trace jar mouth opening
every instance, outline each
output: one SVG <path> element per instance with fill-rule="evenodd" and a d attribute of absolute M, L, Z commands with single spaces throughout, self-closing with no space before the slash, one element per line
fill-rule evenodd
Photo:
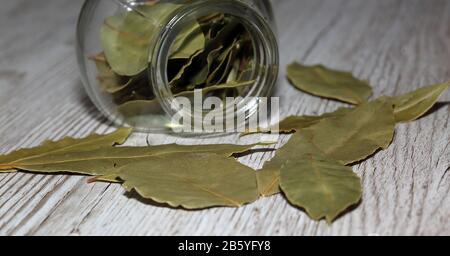
<path fill-rule="evenodd" d="M 212 114 L 219 111 L 229 117 L 245 116 L 246 120 L 258 111 L 259 98 L 269 96 L 277 79 L 279 61 L 277 40 L 269 24 L 261 15 L 249 6 L 239 1 L 220 1 L 210 0 L 197 2 L 178 9 L 164 27 L 156 40 L 148 70 L 155 95 L 165 113 L 170 117 L 177 115 L 194 120 L 199 117 L 203 118 L 204 114 Z M 249 68 L 239 82 L 248 83 L 243 95 L 238 95 L 232 103 L 228 102 L 219 108 L 206 111 L 202 108 L 198 109 L 195 105 L 188 108 L 178 100 L 179 96 L 173 89 L 174 85 L 174 77 L 183 73 L 169 74 L 168 69 L 169 61 L 174 61 L 171 57 L 178 37 L 182 31 L 192 27 L 191 23 L 215 15 L 221 15 L 226 18 L 234 21 L 242 27 L 250 40 L 248 52 L 252 59 L 247 63 Z M 233 43 L 230 48 L 242 46 L 238 43 Z M 230 68 L 232 64 L 224 62 L 225 68 Z M 225 61 L 230 61 L 230 57 Z"/>

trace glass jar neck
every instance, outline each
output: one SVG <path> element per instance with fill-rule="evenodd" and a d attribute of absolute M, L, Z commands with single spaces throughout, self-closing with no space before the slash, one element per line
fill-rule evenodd
<path fill-rule="evenodd" d="M 162 107 L 167 114 L 171 116 L 184 110 L 177 108 L 173 101 L 177 99 L 172 93 L 168 79 L 167 69 L 169 54 L 173 43 L 179 33 L 189 24 L 196 20 L 209 15 L 217 13 L 232 16 L 246 28 L 253 42 L 254 60 L 253 80 L 255 81 L 252 87 L 247 94 L 242 96 L 243 100 L 237 103 L 236 110 L 245 113 L 246 118 L 256 113 L 258 106 L 258 97 L 269 97 L 277 78 L 279 65 L 278 44 L 270 23 L 259 13 L 257 9 L 241 1 L 235 0 L 204 0 L 202 1 L 194 1 L 178 9 L 162 24 L 160 32 L 155 42 L 149 68 L 149 72 L 154 92 Z"/>

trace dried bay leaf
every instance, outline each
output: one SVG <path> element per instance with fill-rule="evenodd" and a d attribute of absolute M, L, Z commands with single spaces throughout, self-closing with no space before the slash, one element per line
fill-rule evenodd
<path fill-rule="evenodd" d="M 257 171 L 256 175 L 258 191 L 262 197 L 268 197 L 280 193 L 279 183 L 280 179 L 280 169 L 283 164 L 280 160 L 275 159 L 265 164 L 262 170 Z"/>
<path fill-rule="evenodd" d="M 227 158 L 213 153 L 188 153 L 181 155 L 166 155 L 155 158 L 152 158 L 150 162 L 135 162 L 123 167 L 119 169 L 118 176 L 125 181 L 123 185 L 128 191 L 135 190 L 142 196 L 153 200 L 160 203 L 166 203 L 173 207 L 183 207 L 187 209 L 198 209 L 216 206 L 223 206 L 238 207 L 254 201 L 258 199 L 257 189 L 254 170 L 242 164 L 231 158 Z"/>
<path fill-rule="evenodd" d="M 218 48 L 213 50 L 209 52 L 206 58 L 206 65 L 202 65 L 205 66 L 197 71 L 199 72 L 192 72 L 194 73 L 190 79 L 190 86 L 187 88 L 192 89 L 196 87 L 196 86 L 207 82 L 207 78 L 209 73 L 210 73 L 213 63 L 219 56 L 223 48 L 222 44 Z"/>
<path fill-rule="evenodd" d="M 324 218 L 330 223 L 341 213 L 361 200 L 362 192 L 361 182 L 358 176 L 353 172 L 351 168 L 331 159 L 311 155 L 306 157 L 287 161 L 281 168 L 281 175 L 280 186 L 289 201 L 293 204 L 304 209 L 312 219 L 317 220 Z"/>
<path fill-rule="evenodd" d="M 148 147 L 112 147 L 112 145 L 123 142 L 129 136 L 129 129 L 122 129 L 117 132 L 106 136 L 95 135 L 80 140 L 68 138 L 58 142 L 48 142 L 39 147 L 31 149 L 23 149 L 4 156 L 0 156 L 0 170 L 9 170 L 14 169 L 23 170 L 31 172 L 50 173 L 68 172 L 95 176 L 108 175 L 115 172 L 115 169 L 132 162 L 140 161 L 144 159 L 150 161 L 151 158 L 167 154 L 178 154 L 182 155 L 193 152 L 202 153 L 210 152 L 228 157 L 236 153 L 244 153 L 256 145 L 211 145 L 185 146 L 173 144 Z"/>
<path fill-rule="evenodd" d="M 104 53 L 101 53 L 91 57 L 91 59 L 95 62 L 98 72 L 97 79 L 102 90 L 110 93 L 114 93 L 119 91 L 123 89 L 133 82 L 131 78 L 120 76 L 112 71 L 111 67 L 107 62 Z"/>
<path fill-rule="evenodd" d="M 276 157 L 270 162 L 265 175 L 261 176 L 259 182 L 264 177 L 266 186 L 263 195 L 270 195 L 279 192 L 278 183 L 281 189 L 292 204 L 304 208 L 311 218 L 318 220 L 325 217 L 329 223 L 336 218 L 341 212 L 360 201 L 362 192 L 360 181 L 357 175 L 353 173 L 352 169 L 344 165 L 340 162 L 332 159 L 324 155 L 323 151 L 314 144 L 315 133 L 313 129 L 305 129 L 293 136 L 286 146 L 279 150 Z M 259 183 L 259 190 L 261 193 L 261 188 Z"/>
<path fill-rule="evenodd" d="M 280 180 L 280 172 L 281 168 L 286 162 L 290 160 L 295 161 L 302 158 L 308 153 L 312 153 L 311 150 L 315 149 L 314 153 L 321 154 L 321 152 L 315 147 L 310 147 L 310 148 L 303 146 L 303 140 L 302 136 L 303 132 L 301 131 L 298 133 L 294 134 L 284 146 L 277 150 L 275 157 L 266 163 L 264 165 L 262 170 L 258 171 L 257 176 L 258 190 L 262 196 L 267 197 L 276 194 L 280 192 L 279 184 Z"/>
<path fill-rule="evenodd" d="M 117 111 L 121 114 L 126 118 L 137 117 L 135 116 L 154 115 L 160 115 L 164 113 L 164 111 L 161 106 L 158 100 L 154 99 L 155 100 L 135 100 L 126 102 L 121 105 L 117 107 Z"/>
<path fill-rule="evenodd" d="M 330 224 L 338 215 L 351 206 L 357 203 L 361 200 L 362 192 L 361 183 L 359 177 L 353 172 L 351 168 L 344 165 L 339 161 L 334 160 L 326 156 L 321 148 L 316 146 L 314 140 L 316 135 L 313 129 L 305 129 L 291 140 L 287 149 L 294 149 L 294 145 L 297 152 L 297 157 L 285 157 L 280 170 L 280 187 L 290 202 L 296 206 L 304 208 L 312 219 L 319 220 L 325 217 Z"/>
<path fill-rule="evenodd" d="M 447 83 L 438 84 L 425 87 L 419 89 L 413 92 L 397 97 L 393 97 L 392 100 L 395 106 L 394 111 L 395 118 L 397 122 L 405 122 L 412 121 L 419 118 L 433 107 L 438 100 L 441 95 L 450 87 L 450 82 L 445 82 Z"/>
<path fill-rule="evenodd" d="M 205 84 L 209 85 L 214 84 L 222 82 L 224 76 L 229 73 L 230 70 L 233 62 L 236 55 L 236 48 L 239 43 L 236 39 L 227 49 L 226 48 L 218 58 L 219 65 L 209 74 Z"/>
<path fill-rule="evenodd" d="M 246 152 L 256 145 L 230 145 L 226 144 L 186 146 L 172 144 L 148 147 L 112 147 L 117 144 L 123 143 L 130 133 L 130 129 L 121 129 L 109 135 L 92 135 L 83 139 L 66 138 L 57 142 L 46 142 L 41 147 L 20 150 L 5 156 L 0 156 L 0 170 L 7 170 L 15 169 L 24 171 L 44 173 L 55 173 L 66 172 L 99 176 L 99 180 L 105 180 L 111 182 L 124 182 L 123 186 L 129 190 L 136 189 L 143 197 L 174 206 L 182 206 L 189 209 L 205 208 L 215 206 L 230 206 L 237 207 L 254 201 L 259 197 L 257 190 L 255 172 L 250 168 L 237 162 L 232 156 Z"/>
<path fill-rule="evenodd" d="M 149 49 L 151 43 L 158 34 L 158 24 L 179 6 L 174 4 L 166 3 L 160 3 L 153 5 L 142 5 L 135 7 L 137 11 L 132 11 L 115 16 L 110 17 L 106 19 L 101 29 L 101 42 L 107 60 L 115 73 L 124 76 L 134 76 L 142 72 L 147 67 L 151 53 Z"/>
<path fill-rule="evenodd" d="M 120 105 L 126 103 L 124 102 L 139 100 L 151 100 L 156 98 L 151 87 L 149 83 L 148 77 L 144 74 L 145 75 L 133 77 L 130 83 L 126 86 L 117 91 L 111 93 L 112 98 L 115 104 Z"/>
<path fill-rule="evenodd" d="M 126 117 L 130 117 L 150 115 L 156 115 L 164 113 L 164 111 L 161 106 L 158 100 L 139 100 L 135 101 L 130 101 L 118 106 L 118 111 Z M 202 94 L 204 95 L 208 93 L 220 90 L 229 89 L 233 89 L 251 86 L 256 82 L 253 80 L 249 81 L 237 83 L 231 83 L 212 86 L 201 89 Z M 195 93 L 194 91 L 184 91 L 173 96 L 177 97 L 193 97 Z"/>
<path fill-rule="evenodd" d="M 249 80 L 251 81 L 236 82 L 232 82 L 223 84 L 219 84 L 207 87 L 203 89 L 201 89 L 202 93 L 205 94 L 213 92 L 218 90 L 231 89 L 244 88 L 252 85 L 257 81 L 253 80 Z M 179 93 L 175 96 L 178 97 L 188 97 L 193 96 L 194 91 L 184 91 L 186 92 Z"/>
<path fill-rule="evenodd" d="M 177 74 L 170 82 L 170 87 L 172 88 L 176 87 L 180 87 L 180 84 L 183 83 L 183 77 L 185 77 L 188 72 L 189 68 L 193 65 L 194 61 L 198 58 L 200 58 L 203 53 L 203 51 L 197 51 L 199 52 L 195 52 L 189 59 L 186 64 L 184 64 L 181 68 L 177 73 Z"/>
<path fill-rule="evenodd" d="M 295 139 L 299 136 L 295 134 L 290 138 L 287 144 L 282 147 L 276 151 L 276 155 L 270 161 L 266 162 L 261 170 L 257 171 L 256 178 L 257 178 L 258 190 L 261 196 L 268 197 L 280 193 L 279 183 L 280 181 L 280 173 L 281 167 L 285 163 L 290 159 L 296 160 L 300 157 L 297 152 L 296 145 L 299 142 Z"/>
<path fill-rule="evenodd" d="M 38 147 L 26 149 L 21 149 L 6 155 L 0 156 L 0 170 L 4 170 L 9 171 L 22 168 L 28 163 L 32 162 L 37 159 L 48 159 L 45 161 L 52 161 L 51 156 L 56 155 L 63 155 L 69 152 L 76 152 L 82 150 L 86 151 L 95 150 L 101 147 L 119 145 L 124 143 L 131 133 L 131 129 L 123 128 L 107 135 L 91 135 L 83 139 L 76 139 L 68 137 L 56 142 L 51 141 L 47 141 Z M 70 158 L 70 155 L 66 156 Z"/>
<path fill-rule="evenodd" d="M 360 104 L 366 101 L 372 94 L 372 90 L 368 83 L 357 79 L 350 73 L 332 70 L 321 65 L 311 66 L 304 66 L 298 63 L 291 63 L 287 69 L 287 76 L 294 86 L 303 91 L 317 96 L 334 99 L 353 104 Z"/>
<path fill-rule="evenodd" d="M 211 145 L 186 146 L 173 144 L 148 147 L 112 147 L 115 145 L 119 145 L 125 142 L 132 130 L 127 128 L 122 128 L 113 133 L 106 135 L 92 135 L 83 139 L 76 139 L 68 137 L 56 142 L 50 141 L 44 143 L 40 146 L 28 149 L 21 149 L 6 155 L 0 156 L 0 170 L 4 170 L 19 169 L 28 171 L 47 172 L 59 172 L 63 171 L 93 175 L 101 175 L 106 173 L 111 169 L 129 162 L 156 156 L 167 154 L 197 152 L 211 152 L 229 157 L 231 155 L 245 152 L 257 145 L 233 145 L 229 144 Z"/>
<path fill-rule="evenodd" d="M 313 144 L 323 152 L 325 156 L 341 162 L 345 164 L 351 164 L 365 159 L 380 149 L 386 149 L 391 143 L 393 139 L 395 128 L 395 121 L 393 113 L 393 103 L 386 97 L 376 101 L 362 104 L 347 114 L 334 117 L 327 118 L 317 124 L 306 129 L 311 129 L 313 136 Z"/>
<path fill-rule="evenodd" d="M 388 147 L 392 141 L 395 129 L 395 120 L 393 114 L 393 103 L 387 98 L 382 98 L 376 101 L 368 103 L 364 103 L 354 109 L 340 109 L 336 113 L 324 114 L 326 118 L 322 118 L 319 122 L 305 128 L 298 130 L 290 139 L 285 146 L 278 150 L 274 158 L 265 164 L 262 170 L 259 171 L 257 175 L 258 185 L 261 195 L 268 196 L 279 193 L 278 183 L 280 178 L 280 168 L 288 161 L 296 161 L 306 154 L 322 155 L 328 159 L 347 165 L 363 160 L 370 156 L 380 149 L 384 149 Z M 305 134 L 309 134 L 311 144 L 306 145 L 314 145 L 314 148 L 310 147 L 305 147 Z"/>
<path fill-rule="evenodd" d="M 206 41 L 205 36 L 202 31 L 200 26 L 197 22 L 193 22 L 190 26 L 188 26 L 182 30 L 175 40 L 172 47 L 170 57 L 172 59 L 187 59 L 191 57 L 196 52 L 204 50 Z"/>

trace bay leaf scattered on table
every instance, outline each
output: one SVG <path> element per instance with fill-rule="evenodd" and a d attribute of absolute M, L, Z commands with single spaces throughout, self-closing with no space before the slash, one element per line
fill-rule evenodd
<path fill-rule="evenodd" d="M 317 220 L 324 218 L 330 223 L 340 214 L 351 206 L 356 204 L 361 200 L 362 194 L 362 189 L 359 177 L 354 173 L 350 167 L 345 166 L 338 162 L 327 158 L 320 157 L 313 155 L 293 160 L 288 160 L 281 168 L 281 173 L 280 186 L 287 198 L 292 204 L 305 209 L 308 214 L 312 219 Z"/>
<path fill-rule="evenodd" d="M 365 159 L 373 154 L 380 149 L 386 149 L 391 143 L 393 139 L 396 124 L 393 113 L 393 105 L 391 101 L 385 97 L 376 101 L 362 104 L 346 114 L 334 117 L 327 118 L 317 124 L 306 129 L 312 129 L 313 137 L 313 143 L 323 152 L 326 157 L 336 160 L 345 164 L 351 164 Z"/>
<path fill-rule="evenodd" d="M 15 171 L 16 169 L 20 169 L 30 163 L 32 163 L 36 160 L 43 160 L 49 162 L 53 161 L 51 156 L 62 155 L 69 159 L 71 156 L 68 152 L 86 151 L 93 150 L 106 146 L 111 147 L 115 145 L 119 145 L 124 143 L 131 133 L 131 129 L 127 128 L 122 128 L 110 134 L 102 135 L 94 134 L 82 139 L 76 139 L 68 137 L 58 141 L 47 141 L 37 147 L 33 148 L 21 149 L 8 154 L 0 156 L 0 170 L 8 171 Z"/>
<path fill-rule="evenodd" d="M 394 114 L 397 122 L 407 122 L 415 120 L 419 118 L 432 108 L 436 103 L 444 92 L 450 88 L 450 82 L 445 82 L 447 83 L 438 84 L 424 87 L 410 93 L 397 97 L 393 97 L 392 100 L 395 106 L 394 110 Z"/>
<path fill-rule="evenodd" d="M 295 87 L 303 91 L 317 96 L 334 99 L 353 104 L 360 104 L 367 101 L 372 94 L 372 90 L 368 83 L 360 80 L 356 78 L 350 73 L 332 70 L 321 65 L 311 66 L 305 66 L 298 63 L 292 63 L 287 68 L 287 77 Z"/>
<path fill-rule="evenodd" d="M 174 206 L 182 206 L 189 209 L 205 208 L 215 206 L 229 206 L 238 207 L 244 204 L 255 201 L 258 197 L 255 172 L 250 168 L 237 162 L 232 156 L 246 152 L 256 145 L 230 145 L 226 144 L 186 146 L 172 144 L 147 147 L 113 147 L 125 140 L 129 135 L 131 129 L 121 129 L 109 135 L 92 135 L 83 139 L 66 138 L 57 142 L 46 142 L 42 146 L 31 149 L 23 149 L 0 157 L 0 170 L 7 170 L 15 169 L 23 171 L 45 173 L 55 173 L 66 172 L 99 176 L 98 180 L 113 182 L 123 182 L 123 186 L 129 190 L 134 189 L 144 197 Z M 151 187 L 146 186 L 153 183 Z"/>
<path fill-rule="evenodd" d="M 135 190 L 143 197 L 153 200 L 160 203 L 166 203 L 173 207 L 183 207 L 187 209 L 201 209 L 216 206 L 222 206 L 239 207 L 243 205 L 257 200 L 259 196 L 257 190 L 254 170 L 246 166 L 241 164 L 232 158 L 228 158 L 212 153 L 185 153 L 187 154 L 167 155 L 152 158 L 151 161 L 135 162 L 129 164 L 123 167 L 118 170 L 118 176 L 124 181 L 123 185 L 128 191 Z"/>
<path fill-rule="evenodd" d="M 13 169 L 31 172 L 48 173 L 70 172 L 71 173 L 98 176 L 114 174 L 115 169 L 132 162 L 140 161 L 144 159 L 149 161 L 148 159 L 166 154 L 178 154 L 183 155 L 190 152 L 204 153 L 208 152 L 229 157 L 234 154 L 246 152 L 256 145 L 209 145 L 187 146 L 177 145 L 173 144 L 147 147 L 113 147 L 112 145 L 123 143 L 128 136 L 130 131 L 129 129 L 121 129 L 116 132 L 109 135 L 93 135 L 83 139 L 79 139 L 67 138 L 57 142 L 47 142 L 38 147 L 30 149 L 23 149 L 4 156 L 0 156 L 0 170 L 11 170 Z"/>
<path fill-rule="evenodd" d="M 296 150 L 295 155 L 287 156 L 287 153 L 283 153 L 276 161 L 284 160 L 280 168 L 279 184 L 281 189 L 292 204 L 304 208 L 311 218 L 318 220 L 325 217 L 330 224 L 338 215 L 361 200 L 362 190 L 359 177 L 354 173 L 351 168 L 346 166 L 341 162 L 326 156 L 322 148 L 316 145 L 315 139 L 317 135 L 313 125 L 309 128 L 304 129 L 292 138 L 284 151 L 291 150 Z"/>
<path fill-rule="evenodd" d="M 258 171 L 257 178 L 260 193 L 264 196 L 268 196 L 279 193 L 279 189 L 278 184 L 280 176 L 280 169 L 288 160 L 296 161 L 310 150 L 302 146 L 302 136 L 306 133 L 310 133 L 312 138 L 312 143 L 319 149 L 321 154 L 330 159 L 345 165 L 351 164 L 365 159 L 373 154 L 380 149 L 384 149 L 388 147 L 392 141 L 395 129 L 395 120 L 393 114 L 393 103 L 387 98 L 382 98 L 376 101 L 368 103 L 364 103 L 354 109 L 340 109 L 334 113 L 325 114 L 318 122 L 304 128 L 298 130 L 282 148 L 278 149 L 274 158 L 266 163 L 262 170 Z"/>

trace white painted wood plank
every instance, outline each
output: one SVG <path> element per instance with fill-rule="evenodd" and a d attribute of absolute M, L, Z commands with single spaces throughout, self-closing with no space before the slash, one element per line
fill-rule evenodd
<path fill-rule="evenodd" d="M 0 174 L 0 234 L 101 235 L 323 235 L 413 234 L 450 235 L 450 176 L 450 148 L 449 105 L 441 105 L 434 113 L 414 123 L 400 126 L 392 146 L 354 169 L 363 178 L 364 198 L 359 207 L 339 219 L 332 225 L 312 221 L 302 212 L 286 203 L 281 195 L 263 199 L 251 205 L 237 209 L 219 208 L 200 211 L 187 211 L 162 207 L 141 199 L 134 194 L 125 194 L 121 186 L 104 184 L 86 184 L 86 177 L 64 176 L 47 176 L 27 174 Z M 284 0 L 276 2 L 275 9 L 278 21 L 282 63 L 282 70 L 276 95 L 281 97 L 283 115 L 300 114 L 318 114 L 335 109 L 343 104 L 306 95 L 292 88 L 284 78 L 284 66 L 294 60 L 309 64 L 322 63 L 330 67 L 352 71 L 358 76 L 369 80 L 375 87 L 375 96 L 400 94 L 427 84 L 450 79 L 450 2 L 445 0 L 425 1 L 416 0 L 406 1 L 389 0 L 373 1 L 343 0 Z M 0 20 L 0 103 L 0 152 L 5 153 L 17 148 L 34 146 L 46 139 L 57 139 L 67 135 L 82 136 L 94 131 L 103 132 L 111 130 L 110 123 L 100 115 L 86 97 L 79 81 L 73 44 L 73 32 L 81 0 L 47 0 L 45 5 L 37 1 L 1 1 Z M 240 140 L 235 136 L 205 139 L 180 139 L 172 136 L 137 134 L 127 144 L 134 145 L 158 144 L 175 142 L 186 144 L 228 142 L 250 142 L 251 138 Z M 271 154 L 257 154 L 241 160 L 254 168 L 260 167 Z M 450 101 L 448 93 L 443 100 Z"/>

